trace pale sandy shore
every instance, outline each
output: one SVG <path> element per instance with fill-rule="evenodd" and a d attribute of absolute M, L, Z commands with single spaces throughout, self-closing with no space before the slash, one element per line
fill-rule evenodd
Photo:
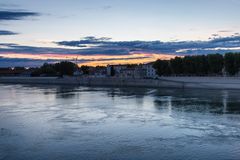
<path fill-rule="evenodd" d="M 0 83 L 4 84 L 8 83 L 13 84 L 43 84 L 48 85 L 46 84 L 53 85 L 72 85 L 95 86 L 104 86 L 123 87 L 127 86 L 134 87 L 141 87 L 162 88 L 188 88 L 211 89 L 240 89 L 240 77 L 161 77 L 157 80 L 149 79 L 132 79 L 110 78 L 101 78 L 77 77 L 79 78 L 73 77 L 58 78 L 56 77 L 0 77 Z"/>

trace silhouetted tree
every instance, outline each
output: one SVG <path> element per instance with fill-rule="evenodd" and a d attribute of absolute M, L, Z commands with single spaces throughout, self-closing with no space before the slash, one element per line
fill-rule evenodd
<path fill-rule="evenodd" d="M 115 76 L 115 71 L 113 66 L 111 66 L 110 70 L 110 74 L 112 77 Z"/>
<path fill-rule="evenodd" d="M 170 60 L 171 70 L 172 68 L 172 73 L 176 75 L 179 75 L 184 73 L 183 66 L 183 59 L 180 57 L 175 57 L 175 58 Z"/>
<path fill-rule="evenodd" d="M 54 64 L 52 64 L 44 63 L 42 67 L 40 69 L 40 73 L 43 74 L 45 74 L 47 76 L 55 76 L 57 73 L 55 69 Z M 38 72 L 39 72 L 39 71 L 35 71 Z"/>
<path fill-rule="evenodd" d="M 196 74 L 196 70 L 195 57 L 193 56 L 185 56 L 183 59 L 183 66 L 184 74 L 189 75 L 194 75 Z"/>
<path fill-rule="evenodd" d="M 14 70 L 17 71 L 22 71 L 27 70 L 23 67 L 14 67 Z"/>
<path fill-rule="evenodd" d="M 196 75 L 207 75 L 209 70 L 209 66 L 208 64 L 207 57 L 204 55 L 197 55 L 199 56 L 195 56 L 195 65 Z"/>
<path fill-rule="evenodd" d="M 237 68 L 237 72 L 239 72 L 240 70 L 240 53 L 236 53 L 235 56 L 235 65 Z"/>
<path fill-rule="evenodd" d="M 83 66 L 80 67 L 80 68 L 84 75 L 88 75 L 89 74 L 89 70 L 91 68 L 88 66 L 83 65 Z"/>
<path fill-rule="evenodd" d="M 238 70 L 239 65 L 237 61 L 238 61 L 238 55 L 236 54 L 231 53 L 227 53 L 227 55 L 226 53 L 224 57 L 224 61 L 226 72 L 230 75 L 234 75 L 238 72 L 239 68 Z"/>
<path fill-rule="evenodd" d="M 207 55 L 207 56 L 209 68 L 209 73 L 212 74 L 221 74 L 222 72 L 222 70 L 224 66 L 224 57 L 220 54 L 211 54 Z"/>
<path fill-rule="evenodd" d="M 171 71 L 170 64 L 168 60 L 157 60 L 153 65 L 153 66 L 156 70 L 158 75 L 161 76 L 166 76 L 171 75 Z"/>
<path fill-rule="evenodd" d="M 34 77 L 39 77 L 41 74 L 42 73 L 40 68 L 36 68 L 38 69 L 34 69 L 34 71 L 32 71 L 31 76 Z"/>
<path fill-rule="evenodd" d="M 153 67 L 157 70 L 157 72 L 160 76 L 167 75 L 195 75 L 199 76 L 210 75 L 222 75 L 222 72 L 224 68 L 229 75 L 236 75 L 240 70 L 240 53 L 226 53 L 224 56 L 220 54 L 199 55 L 195 56 L 176 57 L 168 61 L 166 60 L 158 60 L 154 63 Z"/>
<path fill-rule="evenodd" d="M 64 62 L 56 63 L 55 66 L 55 70 L 59 73 L 61 74 L 59 75 L 67 75 L 72 76 L 74 72 L 78 67 L 75 63 L 70 62 L 66 61 L 62 61 Z"/>

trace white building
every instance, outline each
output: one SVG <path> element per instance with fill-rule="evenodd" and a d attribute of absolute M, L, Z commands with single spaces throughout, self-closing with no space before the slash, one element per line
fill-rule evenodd
<path fill-rule="evenodd" d="M 142 66 L 146 73 L 145 74 L 145 78 L 154 78 L 154 79 L 158 77 L 158 76 L 155 69 L 153 67 L 153 63 L 146 63 L 148 64 L 143 64 L 143 66 Z"/>
<path fill-rule="evenodd" d="M 134 66 L 126 65 L 108 65 L 107 68 L 107 75 L 110 76 L 111 76 L 112 69 L 113 71 L 114 69 L 114 75 L 115 77 L 128 78 L 135 78 L 139 79 L 146 78 L 150 78 L 154 79 L 158 77 L 156 71 L 153 67 L 153 63 L 147 63 L 149 64 L 137 65 L 132 65 Z"/>
<path fill-rule="evenodd" d="M 118 75 L 118 77 L 125 78 L 130 78 L 139 79 L 143 79 L 145 76 L 145 70 L 140 66 L 135 66 L 133 67 L 129 67 L 125 69 L 122 69 Z"/>
<path fill-rule="evenodd" d="M 115 77 L 116 76 L 120 74 L 122 70 L 127 69 L 127 65 L 108 65 L 107 68 L 107 76 L 111 76 L 111 72 L 112 70 L 113 69 L 115 73 Z"/>

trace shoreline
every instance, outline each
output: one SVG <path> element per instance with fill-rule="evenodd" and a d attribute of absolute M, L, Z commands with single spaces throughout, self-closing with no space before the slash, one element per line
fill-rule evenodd
<path fill-rule="evenodd" d="M 90 86 L 100 86 L 123 87 L 135 87 L 158 88 L 167 88 L 190 89 L 235 89 L 240 90 L 240 77 L 161 77 L 157 80 L 153 79 L 130 79 L 103 77 L 105 78 L 89 77 L 66 77 L 62 78 L 54 77 L 0 77 L 0 84 L 31 84 L 54 85 L 67 85 Z"/>

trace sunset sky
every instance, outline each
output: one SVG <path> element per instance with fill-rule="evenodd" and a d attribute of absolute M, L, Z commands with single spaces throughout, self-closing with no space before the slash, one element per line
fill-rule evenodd
<path fill-rule="evenodd" d="M 28 67 L 33 66 L 39 66 L 46 62 L 52 63 L 64 60 L 70 60 L 76 62 L 80 65 L 100 65 L 130 63 L 144 63 L 153 61 L 157 59 L 168 59 L 176 56 L 217 53 L 236 52 L 240 52 L 240 23 L 239 19 L 240 11 L 240 0 L 37 0 L 0 0 L 0 67 L 24 66 Z"/>

